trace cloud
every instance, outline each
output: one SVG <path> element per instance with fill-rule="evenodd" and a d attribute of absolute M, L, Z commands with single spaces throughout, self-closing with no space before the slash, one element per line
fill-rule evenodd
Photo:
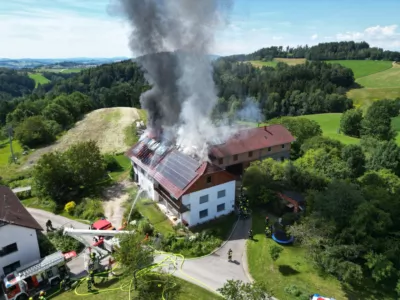
<path fill-rule="evenodd" d="M 364 31 L 360 32 L 349 31 L 344 33 L 340 33 L 336 34 L 336 40 L 344 40 L 365 41 L 371 44 L 371 46 L 375 46 L 382 47 L 388 49 L 399 49 L 400 45 L 400 32 L 397 31 L 398 25 L 395 24 L 387 26 L 381 26 L 379 25 L 366 28 Z"/>
<path fill-rule="evenodd" d="M 284 38 L 281 36 L 273 36 L 272 38 L 274 41 L 281 40 Z"/>
<path fill-rule="evenodd" d="M 310 37 L 311 39 L 312 40 L 316 40 L 318 38 L 318 34 L 314 34 Z"/>

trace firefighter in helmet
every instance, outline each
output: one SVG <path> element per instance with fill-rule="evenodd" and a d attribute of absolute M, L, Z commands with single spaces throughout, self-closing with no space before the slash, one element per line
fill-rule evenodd
<path fill-rule="evenodd" d="M 41 292 L 40 290 L 39 298 L 37 299 L 42 300 L 46 300 L 45 295 L 46 293 L 42 290 Z"/>

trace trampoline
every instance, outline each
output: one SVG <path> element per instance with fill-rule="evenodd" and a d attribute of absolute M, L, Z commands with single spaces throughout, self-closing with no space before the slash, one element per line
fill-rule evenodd
<path fill-rule="evenodd" d="M 290 237 L 282 230 L 275 230 L 272 235 L 272 239 L 276 242 L 280 244 L 289 244 L 293 243 L 294 239 L 294 237 L 290 236 Z"/>

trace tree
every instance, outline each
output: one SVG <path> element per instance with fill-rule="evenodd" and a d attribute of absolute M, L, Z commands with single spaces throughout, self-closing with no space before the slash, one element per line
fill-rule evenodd
<path fill-rule="evenodd" d="M 265 287 L 258 283 L 244 283 L 239 280 L 228 280 L 223 287 L 216 290 L 227 300 L 239 300 L 237 299 L 246 300 L 267 300 L 273 298 L 266 291 Z"/>
<path fill-rule="evenodd" d="M 45 120 L 40 116 L 34 116 L 26 119 L 16 128 L 15 133 L 15 138 L 21 142 L 21 144 L 31 147 L 34 147 L 49 143 L 55 140 L 55 136 L 52 133 Z"/>
<path fill-rule="evenodd" d="M 380 282 L 390 277 L 395 271 L 392 262 L 388 260 L 385 256 L 381 254 L 377 254 L 373 252 L 370 252 L 365 255 L 366 263 L 367 267 L 371 270 L 372 274 L 372 278 L 377 282 Z"/>
<path fill-rule="evenodd" d="M 340 130 L 346 135 L 355 137 L 359 138 L 361 133 L 361 124 L 363 119 L 362 112 L 360 109 L 352 109 L 343 113 L 341 117 L 340 124 Z"/>
<path fill-rule="evenodd" d="M 115 259 L 120 263 L 124 270 L 125 270 L 131 274 L 153 263 L 154 259 L 154 251 L 152 247 L 148 247 L 143 244 L 143 236 L 139 234 L 135 233 L 131 233 L 127 234 L 123 234 L 118 236 L 120 243 L 119 249 L 115 253 Z"/>
<path fill-rule="evenodd" d="M 70 113 L 63 107 L 62 106 L 55 103 L 51 103 L 44 109 L 42 113 L 44 117 L 48 120 L 52 120 L 57 122 L 59 124 L 64 128 L 66 128 L 73 123 L 73 119 Z"/>
<path fill-rule="evenodd" d="M 368 159 L 367 166 L 369 170 L 374 170 L 387 169 L 393 171 L 396 175 L 400 176 L 400 148 L 395 141 L 391 140 L 392 141 L 384 141 L 376 144 L 375 148 L 371 154 L 370 158 Z"/>
<path fill-rule="evenodd" d="M 308 150 L 313 149 L 318 149 L 322 148 L 328 152 L 328 153 L 332 151 L 333 150 L 337 150 L 341 151 L 343 149 L 344 145 L 339 141 L 328 137 L 320 136 L 315 136 L 308 139 L 302 144 L 301 149 L 301 153 L 303 154 L 307 152 Z"/>
<path fill-rule="evenodd" d="M 360 176 L 364 173 L 365 170 L 366 160 L 364 152 L 362 150 L 361 146 L 357 145 L 348 145 L 343 148 L 341 155 L 342 158 L 346 163 L 351 173 L 351 178 L 356 178 Z"/>
<path fill-rule="evenodd" d="M 269 252 L 271 257 L 273 260 L 274 261 L 275 261 L 279 258 L 281 253 L 283 250 L 283 248 L 279 246 L 275 245 L 271 245 L 269 248 Z"/>
<path fill-rule="evenodd" d="M 382 100 L 373 102 L 369 107 L 362 121 L 362 125 L 361 134 L 366 136 L 370 136 L 375 138 L 379 140 L 387 141 L 391 140 L 395 137 L 396 133 L 392 127 L 391 122 L 391 118 L 397 115 L 399 111 L 394 110 L 393 102 L 386 100 Z"/>
<path fill-rule="evenodd" d="M 385 169 L 381 169 L 377 171 L 368 171 L 361 177 L 358 180 L 361 186 L 368 186 L 381 187 L 387 190 L 389 193 L 394 194 L 400 190 L 400 178 L 394 174 L 391 170 Z"/>

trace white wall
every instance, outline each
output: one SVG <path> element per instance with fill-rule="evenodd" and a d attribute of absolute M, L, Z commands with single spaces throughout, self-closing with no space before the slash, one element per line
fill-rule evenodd
<path fill-rule="evenodd" d="M 190 205 L 190 212 L 184 213 L 182 217 L 184 219 L 189 223 L 189 226 L 192 226 L 206 222 L 223 215 L 228 214 L 234 210 L 235 195 L 235 191 L 236 187 L 235 181 L 230 181 L 230 182 L 215 186 L 199 191 L 189 194 L 182 196 L 182 203 L 185 205 Z M 208 216 L 200 219 L 199 212 L 208 208 Z M 208 194 L 208 202 L 200 204 L 200 197 Z M 217 212 L 217 206 L 225 202 L 225 210 Z M 218 191 L 222 191 L 220 190 L 225 190 L 225 196 L 221 198 L 218 198 Z"/>
<path fill-rule="evenodd" d="M 20 261 L 20 265 L 23 266 L 32 262 L 36 260 L 40 259 L 39 245 L 37 239 L 36 230 L 19 226 L 13 225 L 7 225 L 0 227 L 0 247 L 4 247 L 17 242 L 18 251 L 12 253 L 2 257 L 0 257 L 0 276 L 5 275 L 3 271 L 3 267 L 11 264 L 17 261 Z"/>
<path fill-rule="evenodd" d="M 149 176 L 145 176 L 147 175 L 145 171 L 143 169 L 144 175 L 140 170 L 140 166 L 136 166 L 138 167 L 134 167 L 134 171 L 138 176 L 138 183 L 142 189 L 144 189 L 147 193 L 149 198 L 155 200 L 155 196 L 154 185 L 152 180 Z"/>

